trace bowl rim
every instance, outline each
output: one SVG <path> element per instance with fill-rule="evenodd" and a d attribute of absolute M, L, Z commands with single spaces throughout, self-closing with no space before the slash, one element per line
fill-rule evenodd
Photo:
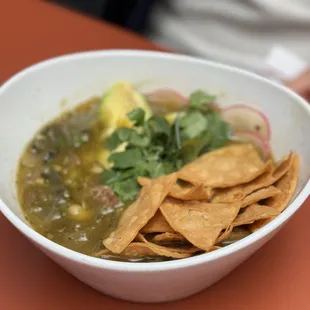
<path fill-rule="evenodd" d="M 0 199 L 0 210 L 9 221 L 21 232 L 28 238 L 57 256 L 61 256 L 74 262 L 102 269 L 118 271 L 135 272 L 141 273 L 146 272 L 154 272 L 187 268 L 219 259 L 224 258 L 245 248 L 265 237 L 286 222 L 302 205 L 309 195 L 310 191 L 310 179 L 308 179 L 305 186 L 296 197 L 280 215 L 265 226 L 243 239 L 226 247 L 222 248 L 218 250 L 183 259 L 163 262 L 146 263 L 140 262 L 123 262 L 113 261 L 92 257 L 66 248 L 48 239 L 37 232 L 23 221 Z M 239 74 L 262 83 L 270 85 L 290 97 L 303 108 L 310 118 L 310 106 L 305 100 L 288 88 L 249 71 L 220 63 L 206 60 L 195 57 L 164 52 L 136 50 L 132 49 L 118 50 L 110 49 L 112 50 L 101 50 L 73 53 L 55 57 L 42 61 L 28 67 L 17 73 L 7 80 L 0 88 L 0 98 L 6 90 L 24 77 L 33 72 L 38 71 L 55 64 L 75 60 L 99 57 L 107 58 L 112 57 L 142 57 L 150 59 L 155 58 L 184 62 L 200 64 L 207 67 L 211 67 Z"/>

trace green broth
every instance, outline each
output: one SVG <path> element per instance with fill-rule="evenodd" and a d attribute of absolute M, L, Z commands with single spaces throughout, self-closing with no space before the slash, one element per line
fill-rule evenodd
<path fill-rule="evenodd" d="M 101 184 L 101 168 L 96 159 L 96 155 L 102 147 L 102 141 L 100 141 L 100 125 L 97 119 L 97 110 L 101 99 L 94 99 L 64 114 L 41 129 L 27 147 L 20 160 L 17 178 L 17 185 L 19 198 L 25 217 L 35 230 L 51 240 L 76 251 L 90 255 L 101 248 L 102 240 L 115 226 L 123 208 L 120 204 L 112 206 L 104 204 L 95 200 L 92 195 L 92 189 Z M 83 207 L 83 219 L 73 219 L 68 211 L 71 206 Z"/>

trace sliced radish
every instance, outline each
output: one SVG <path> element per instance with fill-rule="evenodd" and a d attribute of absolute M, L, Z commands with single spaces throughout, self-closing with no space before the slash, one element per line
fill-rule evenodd
<path fill-rule="evenodd" d="M 177 92 L 171 89 L 166 88 L 168 89 L 159 89 L 148 94 L 146 94 L 146 98 L 150 104 L 154 112 L 155 113 L 160 114 L 179 111 L 180 110 L 186 106 L 188 100 L 184 96 Z"/>
<path fill-rule="evenodd" d="M 252 132 L 246 131 L 241 131 L 239 132 L 235 132 L 233 136 L 231 137 L 231 141 L 238 142 L 248 143 L 252 143 L 254 146 L 265 160 L 269 158 L 271 154 L 271 151 L 270 146 L 268 141 L 264 141 L 259 135 Z"/>
<path fill-rule="evenodd" d="M 261 137 L 264 140 L 270 141 L 271 130 L 268 118 L 261 112 L 255 108 L 244 105 L 234 105 L 227 108 L 221 110 L 221 114 L 223 119 L 231 125 L 234 131 L 245 131 L 253 133 Z"/>

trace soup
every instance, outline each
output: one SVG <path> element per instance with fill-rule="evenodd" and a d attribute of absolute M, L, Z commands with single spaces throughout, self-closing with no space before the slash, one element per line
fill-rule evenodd
<path fill-rule="evenodd" d="M 183 258 L 219 249 L 245 237 L 265 224 L 285 209 L 295 189 L 298 173 L 298 156 L 292 153 L 276 164 L 272 161 L 269 144 L 270 128 L 267 118 L 255 109 L 242 106 L 234 106 L 222 110 L 215 102 L 216 98 L 199 90 L 193 93 L 187 98 L 172 90 L 166 89 L 158 90 L 150 94 L 142 94 L 127 83 L 122 82 L 115 85 L 100 98 L 91 99 L 47 124 L 36 134 L 25 150 L 20 160 L 17 178 L 18 195 L 26 219 L 35 230 L 49 239 L 75 251 L 100 258 L 127 261 L 153 262 Z M 290 183 L 289 191 L 285 190 Z"/>

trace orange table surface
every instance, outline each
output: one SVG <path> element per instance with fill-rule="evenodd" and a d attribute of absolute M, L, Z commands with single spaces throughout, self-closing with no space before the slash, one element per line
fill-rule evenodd
<path fill-rule="evenodd" d="M 76 310 L 89 309 L 109 309 L 127 310 L 136 309 L 187 310 L 204 309 L 221 310 L 236 309 L 240 310 L 277 309 L 283 310 L 294 309 L 310 309 L 310 248 L 309 244 L 310 230 L 310 198 L 302 208 L 279 234 L 241 266 L 220 282 L 195 296 L 174 303 L 151 305 L 130 303 L 113 299 L 90 288 L 77 280 L 59 267 L 31 244 L 0 214 L 0 310 L 53 310 L 72 309 Z M 0 8 L 0 33 L 1 37 L 0 60 L 0 84 L 17 71 L 35 62 L 54 56 L 72 52 L 97 49 L 117 48 L 158 49 L 154 45 L 139 37 L 119 29 L 48 3 L 22 0 L 1 1 Z"/>

